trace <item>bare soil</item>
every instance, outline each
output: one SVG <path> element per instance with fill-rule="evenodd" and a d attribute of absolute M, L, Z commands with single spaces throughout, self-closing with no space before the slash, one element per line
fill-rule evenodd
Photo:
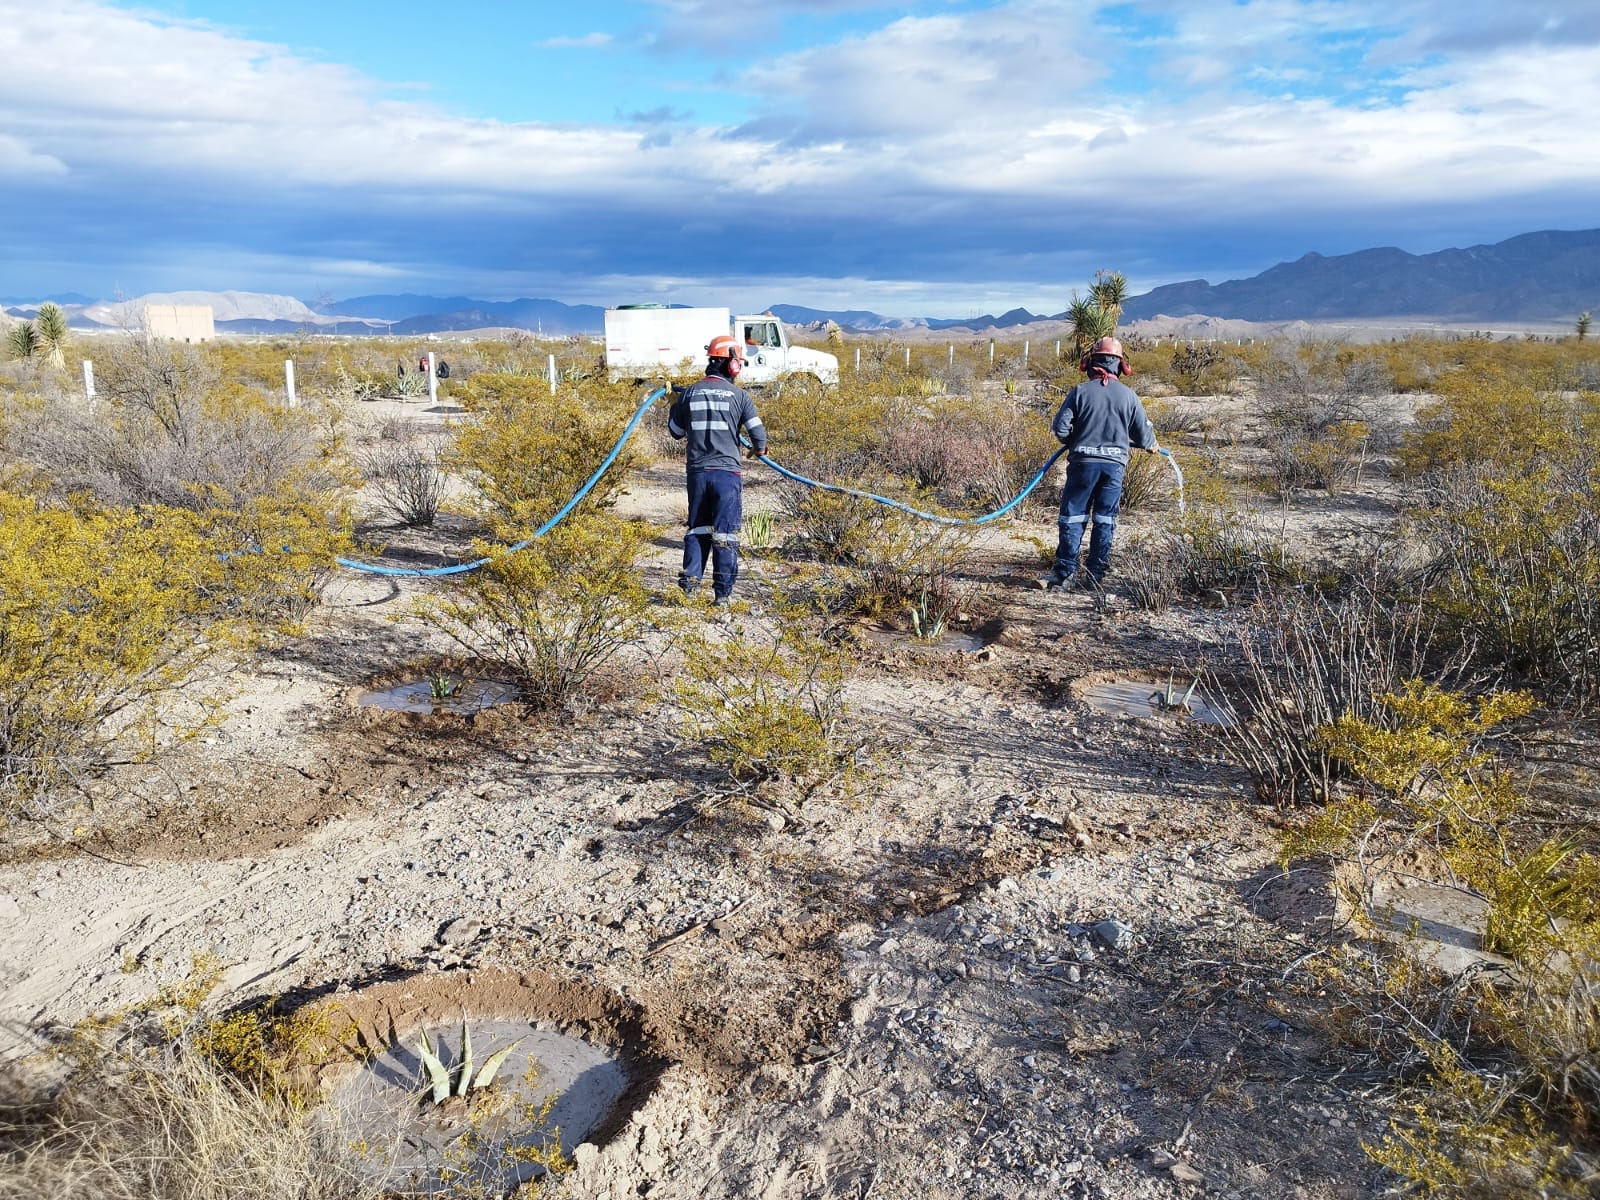
<path fill-rule="evenodd" d="M 340 999 L 374 1040 L 407 1014 L 512 1007 L 623 1050 L 647 1080 L 550 1193 L 576 1197 L 944 1198 L 1021 1196 L 1326 1198 L 1377 1195 L 1376 1175 L 1358 1145 L 1384 1125 L 1298 1007 L 1293 968 L 1336 917 L 1327 880 L 1274 866 L 1275 814 L 1258 806 L 1198 722 L 1102 714 L 1079 698 L 1086 678 L 1186 679 L 1230 649 L 1227 609 L 1192 605 L 1154 616 L 1083 595 L 1047 596 L 1030 585 L 1043 566 L 1026 537 L 1054 543 L 1054 519 L 1040 515 L 983 536 L 969 564 L 982 652 L 863 642 L 847 695 L 875 764 L 859 787 L 817 794 L 799 809 L 774 797 L 734 798 L 682 732 L 671 704 L 625 696 L 556 721 L 509 705 L 470 718 L 357 710 L 353 695 L 451 651 L 405 615 L 409 597 L 438 584 L 341 574 L 304 636 L 238 674 L 227 721 L 201 742 L 174 750 L 160 771 L 129 767 L 98 785 L 96 806 L 71 816 L 73 853 L 28 856 L 0 867 L 0 1015 L 15 1054 L 62 1025 L 142 999 L 210 952 L 227 964 L 214 1004 L 228 1008 L 276 995 Z M 671 588 L 681 501 L 675 467 L 641 472 L 622 505 L 667 529 L 643 566 L 655 588 Z M 1381 478 L 1330 504 L 1311 498 L 1280 512 L 1311 546 L 1388 520 Z M 446 526 L 393 541 L 416 555 L 464 551 Z M 785 565 L 752 557 L 740 593 L 757 601 Z M 746 508 L 770 507 L 771 480 L 752 477 Z M 746 611 L 731 618 L 732 637 L 769 618 Z M 641 657 L 640 684 L 666 666 Z"/>

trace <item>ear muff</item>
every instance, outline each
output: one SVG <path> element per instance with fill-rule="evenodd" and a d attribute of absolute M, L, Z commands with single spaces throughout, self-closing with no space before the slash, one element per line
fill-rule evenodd
<path fill-rule="evenodd" d="M 1082 373 L 1087 373 L 1089 369 L 1089 357 L 1086 355 L 1079 360 L 1077 367 L 1078 371 Z"/>

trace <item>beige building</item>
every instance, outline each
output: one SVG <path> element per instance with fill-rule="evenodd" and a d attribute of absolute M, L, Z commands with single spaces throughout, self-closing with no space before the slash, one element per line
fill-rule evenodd
<path fill-rule="evenodd" d="M 143 316 L 144 330 L 151 337 L 192 342 L 200 342 L 214 339 L 216 335 L 213 310 L 210 305 L 184 306 L 186 305 L 145 305 Z"/>

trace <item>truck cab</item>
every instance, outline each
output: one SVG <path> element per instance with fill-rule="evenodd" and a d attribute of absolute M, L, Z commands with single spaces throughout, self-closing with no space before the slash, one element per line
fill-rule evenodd
<path fill-rule="evenodd" d="M 730 334 L 744 346 L 745 365 L 739 379 L 741 385 L 760 386 L 779 382 L 785 375 L 806 373 L 829 385 L 838 383 L 838 363 L 835 355 L 791 345 L 783 321 L 770 313 L 730 317 L 728 308 L 673 308 L 663 305 L 636 305 L 608 309 L 605 315 L 606 365 L 613 378 L 656 376 L 703 367 L 706 344 L 715 336 Z"/>
<path fill-rule="evenodd" d="M 746 364 L 739 381 L 757 385 L 772 382 L 785 373 L 814 374 L 822 383 L 837 384 L 838 368 L 836 356 L 791 345 L 783 321 L 770 314 L 738 316 L 734 321 L 734 336 L 744 343 Z"/>

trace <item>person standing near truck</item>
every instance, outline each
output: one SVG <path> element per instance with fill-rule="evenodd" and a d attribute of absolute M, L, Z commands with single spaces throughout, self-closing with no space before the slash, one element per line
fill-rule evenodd
<path fill-rule="evenodd" d="M 737 580 L 740 532 L 742 525 L 742 483 L 739 430 L 745 429 L 756 456 L 766 453 L 767 435 L 750 395 L 735 384 L 743 365 L 742 346 L 731 336 L 717 336 L 706 347 L 708 357 L 705 378 L 678 393 L 669 413 L 668 432 L 676 440 L 686 440 L 687 526 L 679 585 L 686 595 L 693 595 L 701 583 L 707 559 L 711 560 L 714 604 L 727 605 Z"/>
<path fill-rule="evenodd" d="M 1070 391 L 1053 421 L 1052 432 L 1069 450 L 1067 478 L 1062 492 L 1058 522 L 1058 545 L 1052 574 L 1039 582 L 1046 591 L 1076 588 L 1084 526 L 1093 521 L 1084 573 L 1089 586 L 1099 587 L 1109 569 L 1112 544 L 1118 519 L 1124 474 L 1133 448 L 1159 453 L 1156 435 L 1137 394 L 1120 380 L 1131 373 L 1120 340 L 1110 336 L 1099 339 L 1078 365 L 1089 377 Z"/>

